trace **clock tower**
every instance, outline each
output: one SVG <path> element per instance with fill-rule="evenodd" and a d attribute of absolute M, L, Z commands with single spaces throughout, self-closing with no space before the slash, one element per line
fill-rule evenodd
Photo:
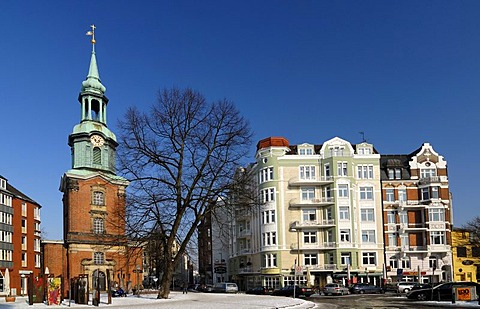
<path fill-rule="evenodd" d="M 87 34 L 92 35 L 92 50 L 88 75 L 82 83 L 78 99 L 80 106 L 80 121 L 74 128 L 67 140 L 71 150 L 71 167 L 61 178 L 60 190 L 63 194 L 63 218 L 65 262 L 62 271 L 65 279 L 63 294 L 68 293 L 70 279 L 88 274 L 90 291 L 98 286 L 102 290 L 107 289 L 107 277 L 121 285 L 128 283 L 136 265 L 142 265 L 141 256 L 132 257 L 125 233 L 125 200 L 128 181 L 120 176 L 116 175 L 115 164 L 116 149 L 118 145 L 115 135 L 107 126 L 107 111 L 108 99 L 105 95 L 106 89 L 100 79 L 95 52 L 94 25 Z"/>

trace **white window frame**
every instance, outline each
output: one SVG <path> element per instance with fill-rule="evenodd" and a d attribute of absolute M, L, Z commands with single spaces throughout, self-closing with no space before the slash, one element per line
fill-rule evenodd
<path fill-rule="evenodd" d="M 302 216 L 303 222 L 315 222 L 317 219 L 317 214 L 316 209 L 303 209 L 302 212 Z"/>
<path fill-rule="evenodd" d="M 313 165 L 302 165 L 300 166 L 299 167 L 299 179 L 304 180 L 314 180 L 316 179 L 316 175 L 315 166 Z"/>
<path fill-rule="evenodd" d="M 376 243 L 376 235 L 375 230 L 362 230 L 361 235 L 362 239 L 362 243 Z"/>
<path fill-rule="evenodd" d="M 361 221 L 364 222 L 375 222 L 375 210 L 372 208 L 362 208 L 361 211 Z"/>
<path fill-rule="evenodd" d="M 343 177 L 349 176 L 348 175 L 348 163 L 346 162 L 337 162 L 337 175 Z"/>
<path fill-rule="evenodd" d="M 349 243 L 351 242 L 350 237 L 350 229 L 340 229 L 340 242 L 345 243 Z"/>
<path fill-rule="evenodd" d="M 363 186 L 359 188 L 360 198 L 360 200 L 373 200 L 373 187 L 371 186 Z"/>
<path fill-rule="evenodd" d="M 338 197 L 341 198 L 348 198 L 349 196 L 349 188 L 348 184 L 338 184 L 338 189 L 337 187 L 338 193 Z"/>
<path fill-rule="evenodd" d="M 376 259 L 377 261 L 376 252 L 362 252 L 362 264 L 365 265 L 376 265 Z"/>
<path fill-rule="evenodd" d="M 316 244 L 317 242 L 317 232 L 313 231 L 304 231 L 303 234 L 303 240 L 304 244 Z"/>
<path fill-rule="evenodd" d="M 350 220 L 350 211 L 349 206 L 339 206 L 339 220 Z"/>
<path fill-rule="evenodd" d="M 372 179 L 374 178 L 373 173 L 373 165 L 367 165 L 361 164 L 363 165 L 357 165 L 357 178 L 360 179 Z"/>

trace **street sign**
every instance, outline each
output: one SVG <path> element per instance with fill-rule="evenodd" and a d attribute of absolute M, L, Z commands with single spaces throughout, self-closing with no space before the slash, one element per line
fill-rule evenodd
<path fill-rule="evenodd" d="M 295 269 L 295 275 L 303 275 L 303 270 L 302 266 L 296 266 Z"/>
<path fill-rule="evenodd" d="M 226 267 L 222 266 L 218 266 L 214 268 L 215 272 L 215 273 L 222 274 L 226 273 Z"/>

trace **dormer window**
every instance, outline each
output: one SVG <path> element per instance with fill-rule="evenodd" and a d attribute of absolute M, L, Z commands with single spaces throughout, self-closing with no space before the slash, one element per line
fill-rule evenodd
<path fill-rule="evenodd" d="M 342 146 L 334 146 L 336 147 L 331 147 L 330 150 L 330 156 L 343 156 L 344 154 L 344 147 Z"/>
<path fill-rule="evenodd" d="M 299 151 L 299 155 L 312 155 L 314 154 L 313 149 L 314 148 L 300 148 Z"/>
<path fill-rule="evenodd" d="M 388 171 L 388 178 L 391 179 L 401 179 L 402 177 L 402 172 L 401 168 L 389 168 Z"/>
<path fill-rule="evenodd" d="M 369 147 L 360 147 L 358 150 L 358 154 L 363 155 L 373 154 L 372 153 L 372 149 Z"/>
<path fill-rule="evenodd" d="M 0 179 L 0 189 L 4 189 L 5 191 L 6 187 L 6 180 L 1 178 Z"/>

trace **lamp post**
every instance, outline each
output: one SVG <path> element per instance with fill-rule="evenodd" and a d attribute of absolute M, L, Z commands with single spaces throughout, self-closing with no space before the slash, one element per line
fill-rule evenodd
<path fill-rule="evenodd" d="M 297 269 L 297 265 L 300 265 L 300 239 L 299 228 L 295 225 L 294 227 L 290 227 L 290 231 L 292 232 L 295 231 L 297 235 L 297 259 L 295 259 L 294 268 L 294 286 L 293 297 L 295 298 L 296 287 Z"/>
<path fill-rule="evenodd" d="M 137 293 L 137 297 L 140 297 L 140 287 L 139 283 L 140 269 L 141 269 L 139 265 L 136 266 L 137 287 L 136 291 Z"/>

